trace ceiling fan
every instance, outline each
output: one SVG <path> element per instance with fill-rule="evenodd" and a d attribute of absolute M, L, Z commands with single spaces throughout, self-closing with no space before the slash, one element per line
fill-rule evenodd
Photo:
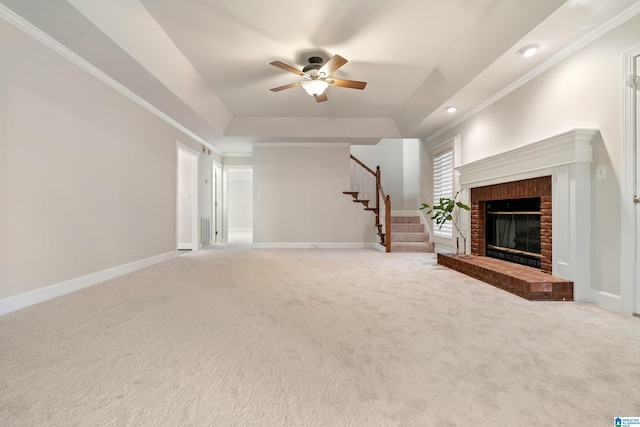
<path fill-rule="evenodd" d="M 309 95 L 314 96 L 317 102 L 327 101 L 327 97 L 325 91 L 328 86 L 335 86 L 363 90 L 367 83 L 359 81 L 331 78 L 330 75 L 349 61 L 339 55 L 335 55 L 323 65 L 323 59 L 317 56 L 313 56 L 308 59 L 309 63 L 301 71 L 282 62 L 278 61 L 271 62 L 270 64 L 284 70 L 303 77 L 305 80 L 270 89 L 272 91 L 276 92 L 294 87 L 301 86 Z"/>

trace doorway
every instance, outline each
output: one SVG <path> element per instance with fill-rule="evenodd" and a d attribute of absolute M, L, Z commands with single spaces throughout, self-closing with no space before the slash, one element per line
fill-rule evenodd
<path fill-rule="evenodd" d="M 199 153 L 196 151 L 178 142 L 177 153 L 177 192 L 176 209 L 177 213 L 176 230 L 177 249 L 180 251 L 198 251 L 198 165 Z"/>
<path fill-rule="evenodd" d="M 252 166 L 244 165 L 243 166 L 235 165 L 236 166 L 225 167 L 225 178 L 226 200 L 224 205 L 226 212 L 227 241 L 230 243 L 253 243 L 253 170 Z"/>

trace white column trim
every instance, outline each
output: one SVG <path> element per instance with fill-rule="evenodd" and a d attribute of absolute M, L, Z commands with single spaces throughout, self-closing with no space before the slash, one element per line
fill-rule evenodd
<path fill-rule="evenodd" d="M 629 314 L 640 312 L 640 306 L 636 306 L 636 288 L 638 281 L 638 267 L 636 261 L 637 246 L 638 234 L 636 221 L 637 207 L 633 201 L 637 191 L 636 163 L 637 151 L 633 126 L 634 120 L 634 97 L 638 95 L 626 85 L 627 78 L 634 72 L 634 57 L 640 55 L 640 43 L 623 52 L 622 59 L 622 72 L 621 81 L 623 105 L 622 124 L 622 134 L 624 138 L 621 151 L 621 187 L 620 250 L 620 292 L 619 309 L 622 313 Z"/>

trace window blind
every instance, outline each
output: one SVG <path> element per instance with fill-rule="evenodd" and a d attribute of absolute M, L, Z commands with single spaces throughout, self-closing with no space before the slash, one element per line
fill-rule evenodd
<path fill-rule="evenodd" d="M 434 204 L 439 204 L 440 197 L 453 198 L 453 174 L 454 160 L 453 149 L 449 149 L 434 156 L 433 173 L 434 171 Z M 453 238 L 453 229 L 451 221 L 447 221 L 440 227 L 434 223 L 434 228 L 433 232 L 435 236 L 446 238 Z"/>

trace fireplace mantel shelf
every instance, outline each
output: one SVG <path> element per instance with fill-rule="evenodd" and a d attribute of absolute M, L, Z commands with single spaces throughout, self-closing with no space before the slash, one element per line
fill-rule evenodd
<path fill-rule="evenodd" d="M 456 169 L 460 174 L 460 185 L 487 185 L 482 181 L 493 180 L 498 180 L 525 172 L 529 175 L 514 179 L 523 179 L 535 176 L 537 171 L 543 170 L 558 166 L 576 163 L 592 163 L 592 140 L 600 131 L 593 129 L 576 129 L 530 144 L 515 148 L 505 152 L 456 167 Z"/>

